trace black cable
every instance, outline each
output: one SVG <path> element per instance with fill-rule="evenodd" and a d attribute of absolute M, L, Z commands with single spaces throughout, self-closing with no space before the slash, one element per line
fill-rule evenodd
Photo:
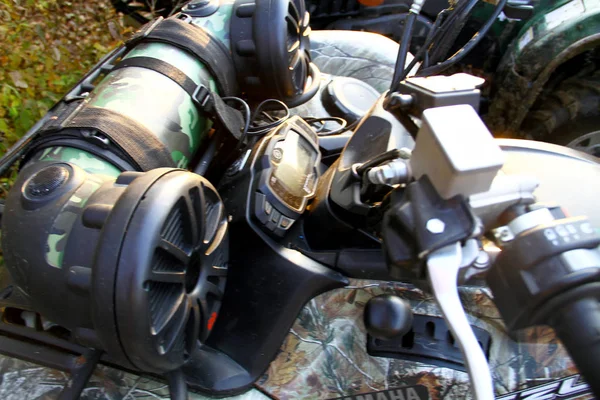
<path fill-rule="evenodd" d="M 303 119 L 311 126 L 317 122 L 322 124 L 316 131 L 317 134 L 322 133 L 325 127 L 325 122 L 336 122 L 341 125 L 339 128 L 334 131 L 325 131 L 322 136 L 328 136 L 333 134 L 330 132 L 344 131 L 348 129 L 346 127 L 348 122 L 344 119 L 339 117 L 324 117 L 320 118 L 308 117 Z"/>
<path fill-rule="evenodd" d="M 331 136 L 341 134 L 348 131 L 352 130 L 359 124 L 361 120 L 358 120 L 346 126 L 333 131 L 328 131 L 319 133 L 318 136 L 322 137 L 325 136 Z"/>
<path fill-rule="evenodd" d="M 348 131 L 353 130 L 361 121 L 361 119 L 355 121 L 348 125 L 346 120 L 342 118 L 336 117 L 327 117 L 319 118 L 307 117 L 309 118 L 304 118 L 306 122 L 310 124 L 321 121 L 323 122 L 328 121 L 334 121 L 340 123 L 341 127 L 335 130 L 331 131 L 327 131 L 323 132 L 322 129 L 324 125 L 319 129 L 315 132 L 321 137 L 330 136 L 341 134 Z"/>
<path fill-rule="evenodd" d="M 269 114 L 265 111 L 263 111 L 262 110 L 261 115 L 266 118 L 272 122 L 277 122 L 277 119 L 274 118 Z"/>
<path fill-rule="evenodd" d="M 462 0 L 457 3 L 453 8 L 449 7 L 449 8 L 441 11 L 440 14 L 444 13 L 445 15 L 443 22 L 435 33 L 434 42 L 435 42 L 447 33 L 449 29 L 453 29 L 452 28 L 460 17 L 464 16 L 463 12 L 469 3 L 469 1 L 474 1 L 476 4 L 478 0 Z"/>
<path fill-rule="evenodd" d="M 325 128 L 325 124 L 324 123 L 320 125 L 321 126 L 314 131 L 318 134 L 321 133 L 324 129 Z"/>
<path fill-rule="evenodd" d="M 393 149 L 380 154 L 377 156 L 357 167 L 356 171 L 359 176 L 361 176 L 369 169 L 380 165 L 387 161 L 390 161 L 401 157 L 401 152 L 397 149 Z"/>
<path fill-rule="evenodd" d="M 422 60 L 424 56 L 429 50 L 429 48 L 437 36 L 440 28 L 445 21 L 450 11 L 449 9 L 443 9 L 437 16 L 435 21 L 428 34 L 424 43 L 416 54 L 411 62 L 408 67 L 406 67 L 403 73 L 404 79 L 405 79 L 418 62 Z"/>
<path fill-rule="evenodd" d="M 245 114 L 245 122 L 243 130 L 241 134 L 237 145 L 235 149 L 236 153 L 240 149 L 244 142 L 248 134 L 249 129 L 252 118 L 251 117 L 251 111 L 249 106 L 246 101 L 238 97 L 223 97 L 222 100 L 226 102 L 232 100 L 237 102 L 241 105 L 244 110 Z"/>
<path fill-rule="evenodd" d="M 431 64 L 435 64 L 445 59 L 450 49 L 454 44 L 459 34 L 463 29 L 472 12 L 474 7 L 479 4 L 479 0 L 463 0 L 457 7 L 456 11 L 453 14 L 453 18 L 444 24 L 438 37 L 440 39 L 435 41 L 435 50 L 430 53 L 430 60 Z"/>
<path fill-rule="evenodd" d="M 328 116 L 329 117 L 309 117 L 303 118 L 307 123 L 311 124 L 315 122 L 337 122 L 340 124 L 346 125 L 347 123 L 348 122 L 344 119 L 345 118 Z"/>
<path fill-rule="evenodd" d="M 473 35 L 473 36 L 466 44 L 447 60 L 443 62 L 420 71 L 417 75 L 420 76 L 429 76 L 438 74 L 442 72 L 463 59 L 482 39 L 487 33 L 502 11 L 508 0 L 500 0 L 491 16 L 481 29 Z"/>
<path fill-rule="evenodd" d="M 404 71 L 404 79 L 408 75 L 411 70 L 415 67 L 417 63 L 426 59 L 426 56 L 432 48 L 438 42 L 439 38 L 444 36 L 449 28 L 451 28 L 462 11 L 469 3 L 467 0 L 458 5 L 455 9 L 450 9 L 450 8 L 442 10 L 437 16 L 432 27 L 429 32 L 423 45 L 419 50 L 409 65 Z M 471 0 L 476 3 L 479 0 Z M 428 63 L 432 62 L 428 59 Z"/>
<path fill-rule="evenodd" d="M 392 81 L 390 92 L 394 92 L 397 91 L 401 81 L 407 76 L 404 73 L 407 55 L 409 50 L 414 24 L 417 18 L 417 14 L 410 11 L 407 18 L 406 18 L 396 62 L 394 75 Z"/>
<path fill-rule="evenodd" d="M 290 118 L 290 111 L 287 105 L 281 101 L 274 99 L 267 99 L 259 104 L 256 108 L 251 117 L 251 123 L 255 120 L 262 111 L 266 104 L 273 103 L 277 105 L 286 112 L 285 116 L 278 119 L 274 122 L 271 123 L 250 128 L 248 134 L 250 136 L 258 136 L 263 135 L 269 132 L 273 129 L 283 124 L 286 120 Z"/>
<path fill-rule="evenodd" d="M 193 172 L 199 175 L 204 176 L 213 160 L 217 150 L 217 143 L 215 139 L 211 139 L 206 149 L 203 153 L 201 158 Z"/>
<path fill-rule="evenodd" d="M 268 99 L 263 101 L 256 107 L 256 108 L 252 115 L 253 119 L 253 120 L 257 118 L 258 114 L 263 111 L 274 111 L 279 109 L 288 111 L 289 113 L 289 107 L 283 102 L 279 100 L 275 99 Z M 265 106 L 270 103 L 273 103 L 277 106 L 273 107 L 265 107 Z"/>

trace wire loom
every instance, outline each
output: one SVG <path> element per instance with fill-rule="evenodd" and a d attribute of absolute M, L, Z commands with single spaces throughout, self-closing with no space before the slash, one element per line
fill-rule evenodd
<path fill-rule="evenodd" d="M 245 144 L 249 147 L 255 142 L 247 139 L 252 138 L 260 138 L 280 126 L 291 117 L 291 113 L 289 107 L 281 101 L 274 99 L 268 99 L 260 103 L 252 112 L 247 102 L 241 98 L 237 97 L 224 97 L 223 100 L 227 102 L 236 102 L 241 108 L 245 116 L 245 123 L 236 147 L 235 152 L 240 151 Z M 303 119 L 311 126 L 320 125 L 315 128 L 316 133 L 320 136 L 329 136 L 341 134 L 355 128 L 359 124 L 358 120 L 349 125 L 344 118 L 327 116 L 328 117 L 304 117 Z M 325 130 L 325 122 L 335 122 L 341 126 L 334 130 Z M 281 117 L 272 116 L 268 111 L 283 111 L 284 115 Z M 274 105 L 270 107 L 266 107 L 270 104 Z"/>

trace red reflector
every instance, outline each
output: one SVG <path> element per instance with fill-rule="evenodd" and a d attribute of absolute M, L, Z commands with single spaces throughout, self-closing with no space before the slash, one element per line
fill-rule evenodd
<path fill-rule="evenodd" d="M 217 312 L 213 312 L 210 317 L 208 321 L 208 322 L 207 326 L 208 330 L 212 330 L 213 327 L 217 317 Z"/>

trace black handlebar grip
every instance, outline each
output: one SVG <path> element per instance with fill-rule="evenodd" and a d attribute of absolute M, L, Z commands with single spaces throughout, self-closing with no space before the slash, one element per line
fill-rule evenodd
<path fill-rule="evenodd" d="M 592 390 L 595 396 L 600 399 L 600 303 L 598 299 L 592 297 L 588 297 L 573 302 L 557 310 L 549 322 L 564 345 L 581 373 Z"/>

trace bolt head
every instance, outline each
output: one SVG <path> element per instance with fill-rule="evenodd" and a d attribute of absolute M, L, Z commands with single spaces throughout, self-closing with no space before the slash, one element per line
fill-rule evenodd
<path fill-rule="evenodd" d="M 510 229 L 506 226 L 502 226 L 494 230 L 494 236 L 500 241 L 504 243 L 512 241 L 514 238 L 514 236 Z"/>
<path fill-rule="evenodd" d="M 384 166 L 380 169 L 379 169 L 378 173 L 382 182 L 388 182 L 395 178 L 393 169 L 388 166 Z"/>
<path fill-rule="evenodd" d="M 444 232 L 445 228 L 445 224 L 442 220 L 435 218 L 431 218 L 433 219 L 428 220 L 426 224 L 426 228 L 430 233 L 435 234 L 439 234 Z"/>
<path fill-rule="evenodd" d="M 482 250 L 481 250 L 478 255 L 475 261 L 474 266 L 479 269 L 483 269 L 487 268 L 490 264 L 490 257 L 488 253 Z"/>

